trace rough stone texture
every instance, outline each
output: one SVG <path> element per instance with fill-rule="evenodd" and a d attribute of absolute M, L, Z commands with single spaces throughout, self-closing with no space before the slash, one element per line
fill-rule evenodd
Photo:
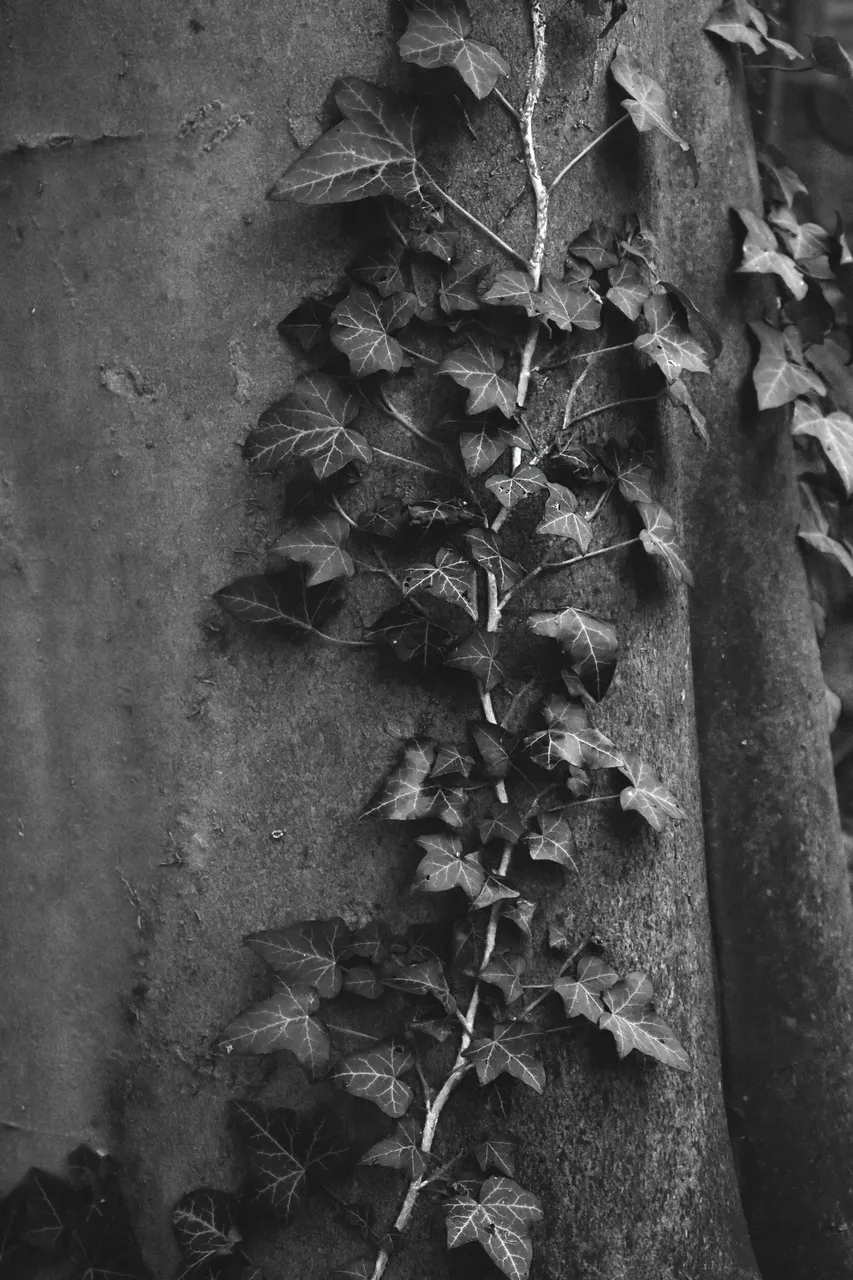
<path fill-rule="evenodd" d="M 238 943 L 247 930 L 338 910 L 350 920 L 396 910 L 414 862 L 406 836 L 354 817 L 409 733 L 458 734 L 473 705 L 448 698 L 444 681 L 407 679 L 368 653 L 280 645 L 223 623 L 209 593 L 257 565 L 279 524 L 279 485 L 248 479 L 236 447 L 261 408 L 289 387 L 296 365 L 275 335 L 274 322 L 303 295 L 329 287 L 353 249 L 338 212 L 266 205 L 264 189 L 320 128 L 327 90 L 340 71 L 386 80 L 395 75 L 392 26 L 384 2 L 163 4 L 24 4 L 6 4 L 2 186 L 7 226 L 7 450 L 3 464 L 3 649 L 9 726 L 0 763 L 8 854 L 4 928 L 16 984 L 4 986 L 0 1096 L 17 1129 L 1 1155 L 4 1185 L 32 1163 L 54 1165 L 81 1136 L 120 1151 L 154 1274 L 166 1275 L 175 1259 L 167 1225 L 171 1201 L 197 1183 L 233 1186 L 237 1173 L 223 1108 L 235 1093 L 305 1105 L 313 1092 L 287 1064 L 236 1064 L 210 1055 L 211 1038 L 257 989 L 259 972 Z M 606 1037 L 549 1041 L 545 1102 L 519 1096 L 511 1124 L 529 1137 L 521 1172 L 550 1204 L 537 1275 L 554 1280 L 754 1278 L 729 1159 L 721 1092 L 699 800 L 686 599 L 634 551 L 542 589 L 540 601 L 565 599 L 618 618 L 625 656 L 597 723 L 620 743 L 645 750 L 692 816 L 659 840 L 593 805 L 578 822 L 582 875 L 543 886 L 578 938 L 597 931 L 618 966 L 649 969 L 664 1013 L 689 1048 L 696 1070 L 686 1077 L 631 1058 L 619 1065 Z M 620 134 L 573 174 L 554 206 L 558 251 L 592 219 L 638 208 L 655 225 L 677 280 L 697 256 L 687 232 L 704 227 L 702 301 L 719 309 L 731 247 L 724 221 L 731 194 L 752 181 L 738 87 L 699 31 L 703 15 L 664 0 L 639 1 L 601 44 L 578 6 L 560 6 L 551 28 L 553 68 L 542 109 L 542 153 L 551 172 L 613 117 L 604 72 L 620 37 L 666 82 L 702 163 L 700 187 L 671 146 Z M 494 224 L 523 181 L 510 123 L 492 103 L 468 108 L 477 142 L 460 126 L 445 128 L 433 161 L 454 192 Z M 316 1277 L 354 1246 L 317 1211 L 281 1237 L 259 1242 L 274 1275 Z M 679 481 L 697 447 L 681 421 L 659 424 L 633 414 L 596 423 L 588 438 L 660 425 L 667 502 L 677 514 Z M 399 1277 L 456 1275 L 471 1259 L 443 1255 L 435 1210 L 395 1269 Z M 528 41 L 520 4 L 473 5 L 480 29 L 522 68 Z M 615 362 L 587 381 L 588 404 L 630 393 L 630 376 Z M 721 422 L 735 416 L 742 365 L 706 393 Z M 379 419 L 370 427 L 389 449 L 409 448 Z M 520 244 L 528 234 L 524 206 L 504 228 Z M 626 536 L 624 515 L 605 521 L 602 536 Z M 385 469 L 379 490 L 412 477 Z M 542 387 L 539 403 L 555 414 L 554 387 Z M 519 102 L 524 78 L 517 70 L 506 92 Z"/>

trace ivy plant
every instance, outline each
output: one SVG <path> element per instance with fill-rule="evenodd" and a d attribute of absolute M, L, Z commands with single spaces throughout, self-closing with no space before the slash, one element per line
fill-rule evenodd
<path fill-rule="evenodd" d="M 299 352 L 304 367 L 289 392 L 264 412 L 243 446 L 250 468 L 284 475 L 289 526 L 271 549 L 269 571 L 229 582 L 215 597 L 234 618 L 304 642 L 377 649 L 409 669 L 468 676 L 475 711 L 465 743 L 420 736 L 400 744 L 399 759 L 364 808 L 364 820 L 417 823 L 412 890 L 447 902 L 447 924 L 395 932 L 377 919 L 352 929 L 339 917 L 285 923 L 245 939 L 270 970 L 270 993 L 235 1017 L 217 1040 L 224 1054 L 291 1054 L 310 1077 L 372 1104 L 385 1119 L 384 1137 L 360 1150 L 323 1109 L 307 1116 L 242 1100 L 232 1106 L 248 1177 L 239 1199 L 195 1191 L 176 1208 L 175 1227 L 192 1275 L 220 1275 L 238 1214 L 248 1208 L 286 1224 L 309 1195 L 321 1194 L 360 1238 L 359 1250 L 331 1276 L 380 1280 L 419 1207 L 441 1202 L 449 1250 L 475 1241 L 510 1280 L 527 1277 L 543 1205 L 517 1178 L 515 1144 L 487 1106 L 507 1077 L 540 1094 L 546 1086 L 541 1039 L 591 1023 L 614 1043 L 619 1059 L 635 1052 L 675 1070 L 690 1071 L 689 1055 L 654 1005 L 653 977 L 615 969 L 600 938 L 572 938 L 537 900 L 537 867 L 578 871 L 573 813 L 584 804 L 616 804 L 631 824 L 659 833 L 686 816 L 647 743 L 613 740 L 595 725 L 625 642 L 618 623 L 565 589 L 572 570 L 596 557 L 639 555 L 676 590 L 693 582 L 673 518 L 659 500 L 655 459 L 643 437 L 601 442 L 594 420 L 637 404 L 670 403 L 706 447 L 711 442 L 689 381 L 710 374 L 720 337 L 697 303 L 661 272 L 656 237 L 633 215 L 612 224 L 594 221 L 568 244 L 555 243 L 551 210 L 555 192 L 577 163 L 618 127 L 657 132 L 695 163 L 660 87 L 626 44 L 618 43 L 608 73 L 624 112 L 580 153 L 547 171 L 537 149 L 535 124 L 546 75 L 547 31 L 540 0 L 528 3 L 532 46 L 524 100 L 517 106 L 500 89 L 510 69 L 501 52 L 476 36 L 465 0 L 409 0 L 399 51 L 404 63 L 459 76 L 459 94 L 493 101 L 517 130 L 533 205 L 532 243 L 520 249 L 439 185 L 425 158 L 425 120 L 417 101 L 355 77 L 339 79 L 333 93 L 341 117 L 274 183 L 269 197 L 311 206 L 368 202 L 374 236 L 347 268 L 347 281 L 327 296 L 305 298 L 282 319 L 278 332 Z M 455 1153 L 442 1141 L 442 1116 L 460 1085 L 475 1082 L 485 1097 L 482 1141 Z M 354 1164 L 399 1170 L 404 1186 L 393 1222 L 348 1197 Z M 626 365 L 634 393 L 620 400 L 582 406 L 589 373 L 610 361 Z M 384 606 L 359 631 L 334 619 L 368 576 L 390 594 Z M 413 441 L 407 454 L 388 449 L 388 429 Z M 199 1245 L 185 1225 L 195 1215 L 208 1225 Z M 627 9 L 615 0 L 604 35 Z M 618 536 L 599 535 L 605 510 Z M 527 983 L 534 960 L 544 979 Z"/>

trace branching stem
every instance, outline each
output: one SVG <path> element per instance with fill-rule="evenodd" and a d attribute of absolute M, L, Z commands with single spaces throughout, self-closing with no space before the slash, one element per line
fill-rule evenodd
<path fill-rule="evenodd" d="M 658 400 L 660 393 L 652 395 L 626 398 L 606 403 L 588 410 L 565 421 L 563 425 L 565 429 L 587 419 L 613 409 L 640 403 L 652 402 Z M 587 370 L 591 366 L 587 365 Z"/>
<path fill-rule="evenodd" d="M 495 98 L 518 124 L 521 119 L 520 113 L 496 86 L 492 91 Z"/>
<path fill-rule="evenodd" d="M 380 391 L 379 398 L 382 408 L 407 431 L 434 449 L 442 450 L 442 445 L 419 429 L 408 417 L 391 402 L 384 388 Z M 437 361 L 430 362 L 438 365 Z"/>

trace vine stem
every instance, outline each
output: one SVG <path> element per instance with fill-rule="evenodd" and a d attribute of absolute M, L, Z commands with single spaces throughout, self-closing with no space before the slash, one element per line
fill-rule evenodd
<path fill-rule="evenodd" d="M 520 122 L 521 117 L 519 112 L 496 86 L 492 92 L 495 98 L 513 118 L 516 122 Z"/>
<path fill-rule="evenodd" d="M 545 560 L 525 575 L 520 581 L 507 591 L 497 605 L 501 613 L 509 601 L 513 596 L 546 570 L 552 570 L 571 566 L 634 544 L 642 540 L 638 536 L 589 552 L 561 561 Z"/>
<path fill-rule="evenodd" d="M 435 449 L 442 450 L 442 445 L 422 431 L 404 414 L 391 402 L 384 388 L 380 391 L 379 398 L 381 405 L 387 413 L 411 434 Z M 437 365 L 437 361 L 430 362 Z"/>
<path fill-rule="evenodd" d="M 534 243 L 528 268 L 533 278 L 533 292 L 539 288 L 548 234 L 549 195 L 540 173 L 533 132 L 533 121 L 544 81 L 546 69 L 546 27 L 540 0 L 529 0 L 534 50 L 527 91 L 519 125 L 526 164 L 535 199 L 536 217 Z M 541 323 L 539 315 L 531 318 L 522 357 L 518 381 L 516 402 L 519 409 L 524 407 L 528 391 L 532 364 Z"/>
<path fill-rule="evenodd" d="M 627 111 L 623 116 L 597 136 L 570 161 L 564 167 L 551 182 L 548 188 L 549 194 L 553 192 L 574 166 L 622 124 L 630 118 Z"/>
<path fill-rule="evenodd" d="M 587 419 L 612 409 L 622 407 L 633 404 L 656 401 L 660 393 L 653 395 L 627 398 L 610 402 L 593 408 L 571 418 L 564 422 L 563 427 L 565 429 Z M 586 365 L 587 371 L 590 366 Z"/>
<path fill-rule="evenodd" d="M 445 478 L 456 478 L 451 476 L 449 472 L 443 471 L 410 458 L 404 457 L 380 448 L 374 445 L 372 447 L 374 453 L 405 464 L 431 473 Z"/>

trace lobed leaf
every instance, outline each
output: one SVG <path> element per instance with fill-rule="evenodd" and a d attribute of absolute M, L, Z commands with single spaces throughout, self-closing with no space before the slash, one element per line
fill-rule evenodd
<path fill-rule="evenodd" d="M 528 626 L 534 634 L 557 639 L 568 657 L 572 669 L 580 678 L 587 691 L 599 702 L 604 696 L 614 675 L 618 651 L 618 641 L 614 624 L 570 607 L 554 612 L 536 612 L 528 616 Z"/>
<path fill-rule="evenodd" d="M 481 841 L 485 844 L 492 840 L 501 840 L 515 844 L 521 839 L 525 829 L 523 821 L 517 807 L 510 803 L 500 803 L 492 811 L 479 825 L 479 834 Z"/>
<path fill-rule="evenodd" d="M 413 891 L 432 892 L 442 892 L 459 887 L 472 901 L 480 894 L 487 876 L 478 855 L 463 857 L 461 841 L 454 836 L 440 834 L 423 836 L 416 841 L 427 854 L 417 867 L 412 887 Z"/>
<path fill-rule="evenodd" d="M 305 576 L 300 570 L 279 574 L 255 575 L 239 579 L 216 592 L 213 598 L 223 608 L 241 621 L 254 624 L 274 624 L 302 633 L 311 631 L 332 615 L 343 601 L 343 587 L 339 579 L 311 589 L 307 587 Z"/>
<path fill-rule="evenodd" d="M 485 424 L 476 431 L 464 431 L 460 433 L 459 440 L 461 455 L 467 474 L 474 476 L 481 475 L 491 467 L 514 441 L 514 437 L 508 432 L 493 428 Z"/>
<path fill-rule="evenodd" d="M 683 582 L 692 587 L 694 583 L 691 571 L 687 565 L 675 535 L 675 527 L 673 519 L 665 509 L 656 502 L 637 502 L 636 507 L 646 527 L 640 534 L 642 544 L 648 553 L 662 558 L 678 582 Z"/>
<path fill-rule="evenodd" d="M 320 996 L 327 999 L 336 996 L 341 988 L 343 977 L 338 961 L 348 945 L 350 932 L 341 917 L 333 917 L 328 919 L 306 921 L 291 926 L 252 933 L 244 937 L 244 942 L 263 959 L 268 966 L 288 983 L 315 987 Z"/>
<path fill-rule="evenodd" d="M 514 1177 L 515 1171 L 515 1154 L 517 1150 L 517 1143 L 509 1140 L 490 1138 L 473 1149 L 472 1153 L 479 1167 L 484 1173 L 494 1168 L 504 1175 L 510 1178 Z"/>
<path fill-rule="evenodd" d="M 362 817 L 379 816 L 393 820 L 412 820 L 429 816 L 433 807 L 433 794 L 428 785 L 428 778 L 435 760 L 436 744 L 430 739 L 413 739 L 405 744 L 400 762 L 389 775 L 379 794 L 378 799 L 363 812 Z"/>
<path fill-rule="evenodd" d="M 577 499 L 571 490 L 560 484 L 548 482 L 548 497 L 543 517 L 535 531 L 538 534 L 573 540 L 585 555 L 592 539 L 593 532 L 589 523 L 579 512 Z"/>
<path fill-rule="evenodd" d="M 496 779 L 505 777 L 508 773 L 511 765 L 511 756 L 516 744 L 516 739 L 509 731 L 500 726 L 483 721 L 470 723 L 470 730 L 476 747 L 482 759 L 482 771 L 486 777 Z"/>
<path fill-rule="evenodd" d="M 471 672 L 482 684 L 484 689 L 489 691 L 507 679 L 505 673 L 497 661 L 497 655 L 500 643 L 498 634 L 478 628 L 462 642 L 449 652 L 445 658 L 445 665 Z"/>
<path fill-rule="evenodd" d="M 280 321 L 276 329 L 282 338 L 296 343 L 305 351 L 313 350 L 325 341 L 335 303 L 329 298 L 309 297 L 301 302 Z"/>
<path fill-rule="evenodd" d="M 372 450 L 361 434 L 348 428 L 360 408 L 357 397 L 343 389 L 335 379 L 326 374 L 316 372 L 302 375 L 297 379 L 292 393 L 266 410 L 245 442 L 243 453 L 247 460 L 266 470 L 274 470 L 292 460 L 308 460 L 318 478 L 325 479 L 355 460 L 369 464 L 373 457 Z"/>
<path fill-rule="evenodd" d="M 499 548 L 496 535 L 489 529 L 475 529 L 465 534 L 465 538 L 474 559 L 485 571 L 495 576 L 499 593 L 502 594 L 507 591 L 519 581 L 523 573 L 522 569 L 514 562 L 504 557 Z"/>
<path fill-rule="evenodd" d="M 330 1273 L 329 1280 L 371 1280 L 374 1273 L 375 1259 L 365 1256 L 359 1256 L 337 1267 Z"/>
<path fill-rule="evenodd" d="M 401 661 L 408 662 L 424 670 L 441 664 L 447 651 L 457 639 L 456 635 L 441 623 L 417 611 L 407 604 L 401 604 L 385 612 L 368 628 L 367 637 L 375 642 L 387 644 Z"/>
<path fill-rule="evenodd" d="M 853 496 L 853 417 L 841 411 L 836 411 L 825 414 L 815 404 L 798 398 L 794 404 L 792 431 L 795 436 L 808 436 L 818 440 L 826 456 L 840 479 L 848 498 Z"/>
<path fill-rule="evenodd" d="M 342 576 L 352 576 L 355 572 L 355 566 L 350 555 L 342 549 L 342 544 L 348 540 L 350 532 L 350 524 L 337 511 L 328 511 L 286 533 L 271 549 L 273 553 L 285 559 L 303 563 L 310 567 L 306 585 L 310 588 Z"/>
<path fill-rule="evenodd" d="M 822 395 L 826 393 L 825 384 L 819 376 L 803 366 L 798 352 L 788 336 L 761 321 L 752 321 L 749 326 L 760 342 L 760 355 L 753 372 L 753 380 L 757 394 L 759 408 L 763 410 L 783 405 L 792 401 L 798 396 L 812 392 Z"/>
<path fill-rule="evenodd" d="M 808 288 L 802 274 L 790 257 L 781 252 L 774 232 L 766 222 L 747 208 L 739 208 L 735 210 L 747 229 L 743 247 L 743 260 L 737 271 L 741 273 L 775 274 L 784 282 L 796 299 L 801 300 L 807 295 Z"/>
<path fill-rule="evenodd" d="M 538 818 L 540 834 L 530 834 L 529 839 L 529 852 L 532 859 L 554 862 L 568 869 L 578 870 L 574 856 L 577 851 L 575 840 L 563 810 L 554 810 L 541 813 Z"/>
<path fill-rule="evenodd" d="M 644 973 L 633 972 L 604 992 L 603 998 L 608 1010 L 600 1019 L 599 1026 L 613 1034 L 620 1059 L 635 1049 L 679 1070 L 687 1071 L 691 1069 L 689 1058 L 670 1028 L 657 1014 L 651 1001 L 653 985 Z"/>
<path fill-rule="evenodd" d="M 532 304 L 538 314 L 564 331 L 571 331 L 573 325 L 586 330 L 593 330 L 600 327 L 601 299 L 588 288 L 579 288 L 573 285 L 556 279 L 544 272 L 540 292 L 531 295 Z"/>
<path fill-rule="evenodd" d="M 612 987 L 618 980 L 618 976 L 612 968 L 597 957 L 585 955 L 578 963 L 577 976 L 575 980 L 560 976 L 554 983 L 554 990 L 562 997 L 567 1017 L 582 1016 L 597 1024 L 605 1011 L 600 998 L 603 992 Z"/>
<path fill-rule="evenodd" d="M 494 47 L 469 38 L 471 21 L 465 0 L 408 0 L 409 27 L 397 44 L 402 58 L 424 68 L 454 67 L 478 99 L 487 97 L 500 77 L 509 74 L 510 68 Z"/>
<path fill-rule="evenodd" d="M 510 510 L 521 500 L 549 487 L 545 474 L 537 467 L 525 463 L 508 477 L 494 477 L 487 481 L 485 487 L 493 493 L 502 506 Z"/>
<path fill-rule="evenodd" d="M 745 19 L 749 15 L 743 12 L 744 6 L 735 0 L 730 0 L 704 24 L 704 30 L 730 43 L 747 45 L 756 55 L 767 51 L 760 31 L 747 25 Z"/>
<path fill-rule="evenodd" d="M 343 991 L 366 999 L 375 1000 L 381 997 L 383 990 L 377 970 L 369 966 L 354 966 L 344 970 Z"/>
<path fill-rule="evenodd" d="M 796 173 L 791 169 L 775 159 L 768 151 L 761 151 L 758 156 L 759 163 L 775 182 L 784 202 L 788 207 L 792 206 L 797 194 L 803 194 L 808 195 L 808 189 Z"/>
<path fill-rule="evenodd" d="M 387 962 L 383 969 L 382 980 L 387 987 L 415 996 L 432 996 L 440 1002 L 446 1013 L 454 1014 L 457 1007 L 455 999 L 450 992 L 441 962 L 436 957 L 415 964 L 403 965 L 392 960 Z"/>
<path fill-rule="evenodd" d="M 405 249 L 397 240 L 382 240 L 371 246 L 368 250 L 350 269 L 350 273 L 355 280 L 373 287 L 384 298 L 405 290 L 405 283 L 401 268 Z"/>
<path fill-rule="evenodd" d="M 414 1065 L 414 1057 L 410 1051 L 393 1044 L 381 1044 L 367 1052 L 348 1056 L 339 1064 L 334 1081 L 354 1096 L 365 1098 L 375 1103 L 383 1112 L 397 1119 L 406 1113 L 413 1097 L 412 1090 L 398 1077 Z"/>
<path fill-rule="evenodd" d="M 679 378 L 683 370 L 710 373 L 703 349 L 680 324 L 671 300 L 664 294 L 650 296 L 643 304 L 643 313 L 648 325 L 648 332 L 637 337 L 634 342 L 635 348 L 646 353 L 661 370 L 669 383 Z"/>
<path fill-rule="evenodd" d="M 523 991 L 520 978 L 526 967 L 526 961 L 522 955 L 496 951 L 486 965 L 482 967 L 477 975 L 480 980 L 499 988 L 504 996 L 506 1003 L 510 1004 L 522 997 Z"/>
<path fill-rule="evenodd" d="M 616 240 L 613 228 L 598 220 L 594 220 L 588 229 L 575 238 L 568 247 L 569 257 L 584 259 L 593 269 L 601 269 L 616 266 L 619 260 L 616 251 Z M 581 271 L 581 282 L 588 277 Z"/>
<path fill-rule="evenodd" d="M 469 336 L 467 346 L 452 352 L 446 356 L 439 367 L 438 373 L 444 373 L 469 391 L 465 412 L 470 415 L 496 408 L 508 419 L 515 412 L 515 390 L 511 384 L 499 376 L 499 371 L 503 364 L 503 359 L 488 343 Z"/>
<path fill-rule="evenodd" d="M 415 314 L 415 300 L 412 294 L 398 294 L 383 300 L 365 286 L 355 286 L 346 299 L 336 306 L 332 314 L 334 325 L 331 335 L 332 344 L 347 356 L 353 374 L 359 378 L 381 371 L 397 373 L 402 365 L 403 352 L 398 342 L 390 336 L 391 330 L 398 328 Z M 399 304 L 400 298 L 404 299 L 402 311 Z"/>
<path fill-rule="evenodd" d="M 478 616 L 476 573 L 470 562 L 451 549 L 444 546 L 437 552 L 434 565 L 418 565 L 410 567 L 403 580 L 403 587 L 406 594 L 421 590 L 425 590 L 436 597 L 461 608 L 476 621 Z"/>
<path fill-rule="evenodd" d="M 644 280 L 637 265 L 626 257 L 617 266 L 609 268 L 608 277 L 611 287 L 604 296 L 630 319 L 635 321 L 639 318 L 644 303 L 651 295 L 651 287 Z"/>
<path fill-rule="evenodd" d="M 675 142 L 686 152 L 690 149 L 689 144 L 674 130 L 671 112 L 664 91 L 660 85 L 643 71 L 639 62 L 621 43 L 617 48 L 610 68 L 615 80 L 632 96 L 621 103 L 629 113 L 638 131 L 643 132 L 656 129 Z"/>
<path fill-rule="evenodd" d="M 317 205 L 347 202 L 385 194 L 409 201 L 420 195 L 418 152 L 421 132 L 416 109 L 410 110 L 390 91 L 378 88 L 356 77 L 348 77 L 337 81 L 334 98 L 345 119 L 326 132 L 288 168 L 269 193 L 271 199 L 280 200 L 288 197 L 305 204 Z"/>
<path fill-rule="evenodd" d="M 498 273 L 493 283 L 482 296 L 482 302 L 503 306 L 518 306 L 524 308 L 528 315 L 534 315 L 536 309 L 531 295 L 534 287 L 533 277 L 528 272 L 520 270 L 509 270 Z"/>
<path fill-rule="evenodd" d="M 429 253 L 447 263 L 451 263 L 455 257 L 460 237 L 460 232 L 453 230 L 438 230 L 431 228 L 425 231 L 414 232 L 411 237 L 411 246 L 415 251 Z"/>
<path fill-rule="evenodd" d="M 681 378 L 679 378 L 667 386 L 666 391 L 667 397 L 670 402 L 684 409 L 688 414 L 694 435 L 703 442 L 706 448 L 710 448 L 710 437 L 707 429 L 705 416 L 698 408 L 693 400 L 689 390 Z"/>
<path fill-rule="evenodd" d="M 474 1065 L 481 1084 L 486 1084 L 504 1072 L 509 1074 L 537 1092 L 542 1093 L 545 1083 L 544 1067 L 532 1054 L 538 1036 L 529 1023 L 518 1022 L 496 1023 L 491 1037 L 475 1039 L 467 1052 L 470 1060 Z"/>
<path fill-rule="evenodd" d="M 204 1187 L 190 1192 L 178 1201 L 172 1213 L 171 1225 L 180 1248 L 188 1263 L 199 1269 L 214 1259 L 231 1256 L 242 1238 L 234 1222 L 234 1198 L 223 1192 Z"/>
<path fill-rule="evenodd" d="M 617 473 L 619 490 L 625 500 L 633 504 L 653 501 L 652 484 L 652 468 L 644 463 L 628 463 L 623 470 L 621 465 Z"/>
<path fill-rule="evenodd" d="M 416 1121 L 410 1117 L 405 1117 L 396 1124 L 392 1134 L 372 1146 L 362 1157 L 360 1163 L 378 1165 L 403 1170 L 411 1182 L 420 1177 L 427 1169 L 427 1158 L 420 1149 L 421 1133 L 420 1128 Z"/>
<path fill-rule="evenodd" d="M 410 525 L 411 519 L 407 506 L 395 495 L 382 495 L 374 504 L 372 508 L 361 512 L 356 519 L 360 529 L 378 536 L 392 538 L 398 537 Z"/>
<path fill-rule="evenodd" d="M 331 1045 L 325 1027 L 311 1016 L 319 1007 L 319 997 L 314 987 L 301 985 L 291 987 L 282 983 L 274 995 L 253 1005 L 233 1020 L 217 1040 L 217 1045 L 227 1051 L 242 1054 L 261 1054 L 288 1051 L 316 1078 L 322 1077 L 329 1060 Z"/>
<path fill-rule="evenodd" d="M 623 810 L 636 810 L 658 832 L 663 832 L 669 818 L 679 820 L 685 819 L 687 815 L 678 805 L 673 795 L 660 781 L 652 768 L 635 752 L 625 752 L 621 770 L 633 785 L 620 793 L 620 803 Z"/>
<path fill-rule="evenodd" d="M 467 256 L 451 266 L 450 270 L 443 275 L 439 295 L 439 303 L 445 314 L 450 315 L 456 312 L 477 311 L 480 307 L 479 288 L 488 268 L 488 264 L 482 264 L 474 256 Z"/>

